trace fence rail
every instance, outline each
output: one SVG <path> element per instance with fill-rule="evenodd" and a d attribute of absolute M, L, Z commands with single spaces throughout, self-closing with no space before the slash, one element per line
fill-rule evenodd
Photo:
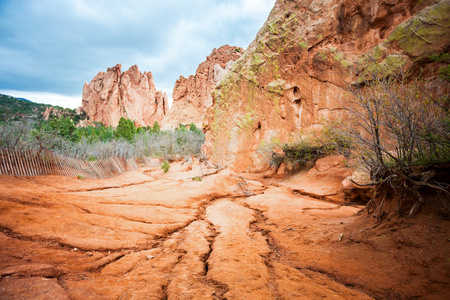
<path fill-rule="evenodd" d="M 113 157 L 106 159 L 94 161 L 84 161 L 61 155 L 55 153 L 50 151 L 20 150 L 4 149 L 0 148 L 0 175 L 29 176 L 45 175 L 76 176 L 81 176 L 85 178 L 108 178 L 117 176 L 126 171 L 136 169 L 140 166 L 159 166 L 161 162 L 157 159 L 153 159 L 146 157 L 142 157 L 130 159 L 126 159 L 122 157 Z"/>

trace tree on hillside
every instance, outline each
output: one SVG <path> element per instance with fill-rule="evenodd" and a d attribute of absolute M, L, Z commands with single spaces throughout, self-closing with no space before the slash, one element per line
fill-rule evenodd
<path fill-rule="evenodd" d="M 100 130 L 99 135 L 100 141 L 104 142 L 108 142 L 113 140 L 114 139 L 114 135 L 115 133 L 113 128 L 111 127 L 105 127 L 103 126 L 99 128 Z"/>
<path fill-rule="evenodd" d="M 177 131 L 186 132 L 187 130 L 187 125 L 183 125 L 182 123 L 179 123 L 178 127 L 174 129 Z"/>
<path fill-rule="evenodd" d="M 129 141 L 132 141 L 134 137 L 136 130 L 134 123 L 132 120 L 126 119 L 122 116 L 119 121 L 119 123 L 116 129 L 116 137 L 119 138 L 123 138 Z"/>
<path fill-rule="evenodd" d="M 193 132 L 198 132 L 199 130 L 194 123 L 191 123 L 189 126 L 189 130 Z"/>
<path fill-rule="evenodd" d="M 156 120 L 153 125 L 153 132 L 158 133 L 160 132 L 160 127 L 158 122 Z"/>
<path fill-rule="evenodd" d="M 75 133 L 76 128 L 75 126 L 69 117 L 65 118 L 62 115 L 60 118 L 54 119 L 48 124 L 49 129 L 58 132 L 58 133 L 62 138 L 75 142 L 78 140 L 78 136 L 73 134 Z"/>

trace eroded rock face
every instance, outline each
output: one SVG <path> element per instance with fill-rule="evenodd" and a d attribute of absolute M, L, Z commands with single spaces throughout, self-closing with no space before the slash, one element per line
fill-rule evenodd
<path fill-rule="evenodd" d="M 363 79 L 367 71 L 362 67 L 373 61 L 391 68 L 404 67 L 412 70 L 423 67 L 428 84 L 437 88 L 444 82 L 435 76 L 439 67 L 434 63 L 430 63 L 429 57 L 433 54 L 440 54 L 450 46 L 450 1 L 420 1 L 406 0 L 384 1 L 344 0 L 284 1 L 278 0 L 264 25 L 248 48 L 212 92 L 214 106 L 207 109 L 204 126 L 206 133 L 205 153 L 216 163 L 227 165 L 237 171 L 261 171 L 267 167 L 267 154 L 258 150 L 261 143 L 270 143 L 273 139 L 286 142 L 292 133 L 321 127 L 322 120 L 332 118 L 340 113 L 348 84 Z"/>
<path fill-rule="evenodd" d="M 129 70 L 121 73 L 121 63 L 111 68 L 107 68 L 107 72 L 99 72 L 89 84 L 85 83 L 82 96 L 82 109 L 89 117 L 91 121 L 101 122 L 106 126 L 117 126 L 120 118 L 123 117 L 134 120 L 136 126 L 144 126 L 153 125 L 154 121 L 160 122 L 167 112 L 168 108 L 167 95 L 156 89 L 153 78 L 152 73 L 148 72 L 141 73 L 136 65 L 132 66 Z"/>
<path fill-rule="evenodd" d="M 202 62 L 197 69 L 196 74 L 186 78 L 182 76 L 176 81 L 173 92 L 173 103 L 167 115 L 162 122 L 162 128 L 168 129 L 177 127 L 179 123 L 186 124 L 193 123 L 198 126 L 202 126 L 203 117 L 205 109 L 212 105 L 212 101 L 211 92 L 216 85 L 230 69 L 235 60 L 239 58 L 243 52 L 243 48 L 233 46 L 225 45 L 217 49 L 214 49 L 210 55 L 206 59 L 206 61 Z"/>

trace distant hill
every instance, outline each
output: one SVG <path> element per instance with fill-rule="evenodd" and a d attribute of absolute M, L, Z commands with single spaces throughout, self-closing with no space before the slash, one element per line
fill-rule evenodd
<path fill-rule="evenodd" d="M 31 102 L 33 101 L 23 98 L 16 98 L 18 99 L 30 102 Z"/>
<path fill-rule="evenodd" d="M 0 94 L 0 124 L 7 120 L 38 119 L 44 119 L 44 117 L 48 119 L 57 118 L 61 116 L 69 117 L 76 123 L 78 123 L 80 119 L 86 119 L 85 115 L 77 114 L 75 110 L 47 104 L 36 103 L 26 99 L 13 97 L 8 95 Z M 43 114 L 46 112 L 47 110 L 47 114 Z"/>

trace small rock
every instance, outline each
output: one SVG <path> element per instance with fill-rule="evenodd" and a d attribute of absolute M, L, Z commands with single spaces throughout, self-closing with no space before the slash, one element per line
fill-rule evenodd
<path fill-rule="evenodd" d="M 278 167 L 278 169 L 276 173 L 275 178 L 283 178 L 285 176 L 286 170 L 286 165 L 287 164 L 283 163 Z"/>
<path fill-rule="evenodd" d="M 146 258 L 149 260 L 154 258 L 156 256 L 151 255 L 147 255 Z"/>
<path fill-rule="evenodd" d="M 342 241 L 343 237 L 343 233 L 341 233 L 339 237 L 339 242 Z"/>

